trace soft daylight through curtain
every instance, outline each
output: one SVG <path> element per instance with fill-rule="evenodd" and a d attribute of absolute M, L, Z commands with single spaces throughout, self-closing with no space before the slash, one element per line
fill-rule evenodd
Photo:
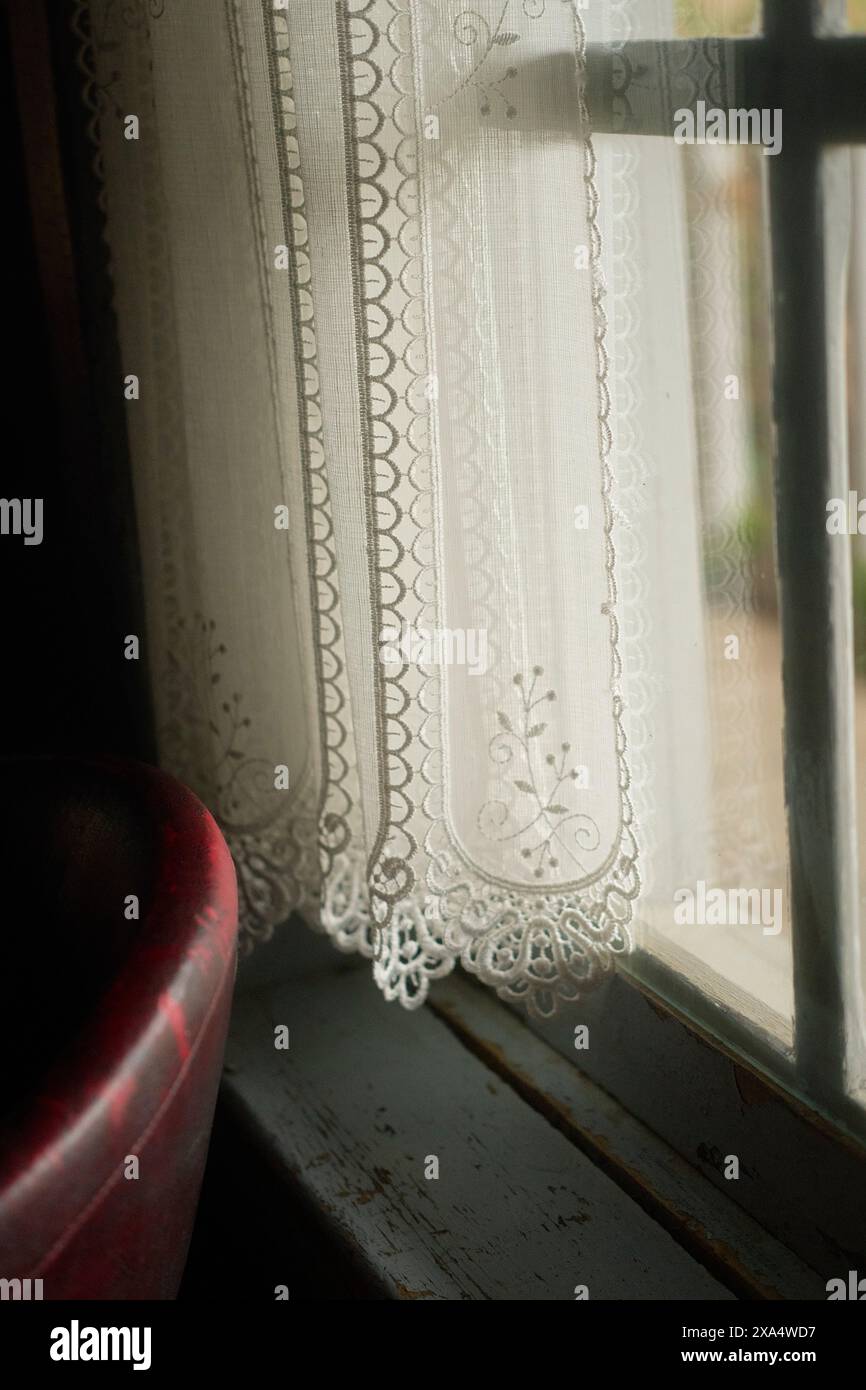
<path fill-rule="evenodd" d="M 598 982 L 638 932 L 654 930 L 678 886 L 747 871 L 786 883 L 779 746 L 763 739 L 761 719 L 779 670 L 723 660 L 725 638 L 751 639 L 761 579 L 743 516 L 753 515 L 754 470 L 747 445 L 750 365 L 741 358 L 740 231 L 723 209 L 737 159 L 761 150 L 683 150 L 671 140 L 620 138 L 615 123 L 655 90 L 728 106 L 726 78 L 711 40 L 684 44 L 663 83 L 616 62 L 622 40 L 674 33 L 668 0 L 284 0 L 91 0 L 75 16 L 110 249 L 147 605 L 146 647 L 164 764 L 195 790 L 216 814 L 237 862 L 247 944 L 267 938 L 297 910 L 344 949 L 369 955 L 379 988 L 411 1007 L 458 961 L 507 998 L 545 1015 Z M 603 45 L 613 68 L 613 121 L 595 123 L 586 66 L 594 45 Z"/>

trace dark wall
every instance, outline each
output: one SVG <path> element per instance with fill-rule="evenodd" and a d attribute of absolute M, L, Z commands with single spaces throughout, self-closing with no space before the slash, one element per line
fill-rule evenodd
<path fill-rule="evenodd" d="M 121 392 L 113 403 L 107 396 L 120 377 L 109 307 L 110 297 L 99 239 L 83 116 L 75 83 L 65 4 L 53 8 L 54 33 L 42 53 L 54 90 L 56 125 L 62 144 L 59 184 L 72 232 L 75 278 L 70 296 L 46 311 L 45 272 L 35 240 L 27 173 L 51 179 L 56 165 L 38 135 L 40 112 L 26 109 L 29 100 L 39 101 L 39 81 L 8 4 L 3 7 L 0 46 L 7 162 L 5 213 L 8 242 L 2 265 L 6 346 L 0 497 L 44 499 L 44 538 L 41 545 L 25 546 L 21 536 L 0 535 L 0 596 L 4 657 L 0 679 L 0 752 L 117 752 L 153 760 L 145 665 L 124 660 L 123 636 L 143 632 L 133 507 L 123 435 Z M 78 336 L 81 360 L 69 345 Z"/>

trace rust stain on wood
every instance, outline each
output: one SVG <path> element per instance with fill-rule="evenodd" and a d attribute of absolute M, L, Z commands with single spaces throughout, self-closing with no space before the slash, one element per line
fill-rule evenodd
<path fill-rule="evenodd" d="M 665 1023 L 672 1021 L 672 1016 L 669 1010 L 665 1009 L 659 1002 L 648 994 L 643 994 L 645 1001 L 656 1015 Z"/>
<path fill-rule="evenodd" d="M 389 1170 L 383 1167 L 375 1167 L 372 1174 L 375 1180 L 375 1185 L 356 1193 L 354 1200 L 356 1206 L 363 1206 L 378 1196 L 385 1196 L 384 1189 L 391 1181 L 391 1174 Z"/>
<path fill-rule="evenodd" d="M 733 1067 L 734 1080 L 739 1096 L 747 1106 L 770 1104 L 774 1098 L 772 1093 L 759 1077 L 734 1062 Z"/>
<path fill-rule="evenodd" d="M 364 1206 L 376 1197 L 384 1195 L 382 1187 L 373 1187 L 375 1188 L 365 1189 L 355 1195 L 355 1206 Z"/>

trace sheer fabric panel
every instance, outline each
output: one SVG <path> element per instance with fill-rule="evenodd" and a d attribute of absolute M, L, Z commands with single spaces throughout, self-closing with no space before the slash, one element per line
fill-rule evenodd
<path fill-rule="evenodd" d="M 736 506 L 737 424 L 722 423 L 726 470 L 701 475 L 717 404 L 698 388 L 707 336 L 690 270 L 689 207 L 681 153 L 671 143 L 593 134 L 585 84 L 588 47 L 666 31 L 671 5 L 617 0 L 584 8 L 574 0 L 285 0 L 94 1 L 75 7 L 85 91 L 104 199 L 124 371 L 137 377 L 127 414 L 148 602 L 147 644 L 164 762 L 213 808 L 236 856 L 248 944 L 266 938 L 297 909 L 343 948 L 369 955 L 379 988 L 411 1008 L 458 961 L 505 997 L 543 1015 L 595 986 L 680 882 L 705 876 L 715 830 L 713 741 L 720 686 L 707 648 L 700 518 Z M 673 80 L 723 93 L 726 74 L 703 43 Z M 622 70 L 620 101 L 646 99 Z"/>

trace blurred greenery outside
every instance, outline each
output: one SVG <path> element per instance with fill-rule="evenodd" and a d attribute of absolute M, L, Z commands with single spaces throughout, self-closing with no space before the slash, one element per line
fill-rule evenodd
<path fill-rule="evenodd" d="M 704 36 L 715 34 L 723 36 L 746 36 L 757 32 L 760 27 L 760 0 L 675 0 L 676 31 L 681 37 Z M 866 32 L 866 0 L 847 0 L 847 22 L 850 30 Z"/>
<path fill-rule="evenodd" d="M 756 607 L 772 613 L 776 605 L 771 447 L 771 416 L 769 394 L 769 309 L 764 227 L 765 211 L 761 165 L 752 152 L 744 148 L 739 171 L 732 180 L 728 193 L 740 240 L 744 332 L 748 334 L 747 351 L 750 379 L 746 396 L 753 412 L 749 432 L 751 446 L 752 496 L 735 527 L 750 570 Z M 678 37 L 722 36 L 727 37 L 747 36 L 759 32 L 761 0 L 675 0 L 675 24 Z M 855 666 L 859 676 L 866 678 L 866 547 L 852 543 L 852 595 L 854 615 Z M 704 573 L 708 586 L 724 560 L 725 534 L 704 536 Z M 848 29 L 866 34 L 866 0 L 847 0 Z"/>

